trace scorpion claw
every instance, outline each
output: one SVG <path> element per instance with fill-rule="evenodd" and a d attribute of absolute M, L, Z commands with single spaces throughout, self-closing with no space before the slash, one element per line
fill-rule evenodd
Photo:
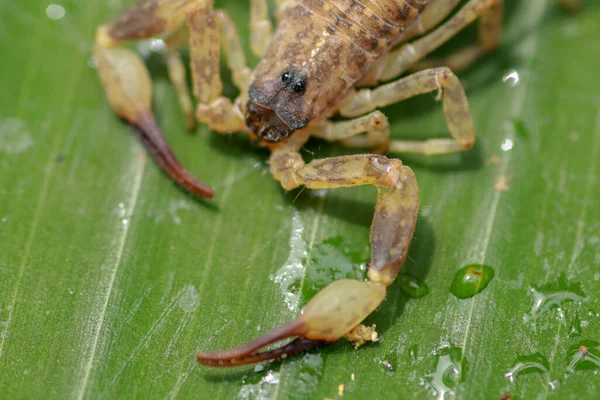
<path fill-rule="evenodd" d="M 150 108 L 151 100 L 151 82 L 146 68 L 137 54 L 128 49 L 116 47 L 105 47 L 111 40 L 106 35 L 106 26 L 98 30 L 97 44 L 94 49 L 94 54 L 98 62 L 98 70 L 107 96 L 113 110 L 125 120 L 135 127 L 137 133 L 146 148 L 166 173 L 183 188 L 196 195 L 203 198 L 211 198 L 215 195 L 214 190 L 194 177 L 191 173 L 184 168 L 174 154 L 156 123 Z"/>
<path fill-rule="evenodd" d="M 335 342 L 353 329 L 383 301 L 386 292 L 385 285 L 377 282 L 363 282 L 346 279 L 334 282 L 321 291 L 310 301 L 297 318 L 259 337 L 246 345 L 230 350 L 200 353 L 197 357 L 200 364 L 218 367 L 229 367 L 250 364 L 273 359 L 283 358 L 295 353 L 307 350 L 313 347 L 329 342 Z M 261 352 L 260 349 L 271 344 L 292 337 L 298 338 L 278 348 Z"/>
<path fill-rule="evenodd" d="M 268 332 L 249 343 L 240 347 L 228 350 L 211 352 L 204 352 L 197 355 L 197 358 L 200 364 L 219 367 L 224 367 L 250 364 L 273 359 L 281 358 L 294 353 L 309 349 L 323 342 L 306 339 L 300 337 L 278 348 L 270 350 L 260 351 L 260 349 L 273 343 L 295 336 L 300 336 L 304 330 L 301 318 L 296 319 Z"/>
<path fill-rule="evenodd" d="M 303 338 L 296 338 L 290 342 L 274 349 L 262 351 L 258 351 L 261 347 L 248 350 L 252 343 L 232 350 L 209 352 L 204 352 L 197 355 L 198 362 L 203 365 L 218 367 L 226 367 L 239 366 L 257 363 L 270 360 L 285 358 L 290 355 L 308 350 L 312 348 L 327 343 L 324 341 L 307 339 Z"/>
<path fill-rule="evenodd" d="M 202 198 L 210 198 L 214 197 L 215 193 L 213 189 L 193 176 L 179 161 L 166 141 L 150 112 L 143 112 L 140 119 L 133 125 L 138 136 L 148 151 L 165 172 L 178 184 L 185 189 L 195 195 Z"/>

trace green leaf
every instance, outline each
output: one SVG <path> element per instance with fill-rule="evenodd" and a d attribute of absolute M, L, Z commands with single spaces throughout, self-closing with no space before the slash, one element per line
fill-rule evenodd
<path fill-rule="evenodd" d="M 600 327 L 600 82 L 597 78 L 600 49 L 600 7 L 589 0 L 580 14 L 565 13 L 552 0 L 506 1 L 506 32 L 502 48 L 459 75 L 466 87 L 477 130 L 477 145 L 468 153 L 437 157 L 403 156 L 403 161 L 414 169 L 420 184 L 421 205 L 417 231 L 402 273 L 428 285 L 429 294 L 412 299 L 395 283 L 389 287 L 386 300 L 365 322 L 376 325 L 382 341 L 356 349 L 344 340 L 279 362 L 233 370 L 219 370 L 198 366 L 195 353 L 240 345 L 298 314 L 297 306 L 330 280 L 348 276 L 362 279 L 369 254 L 368 234 L 377 193 L 370 186 L 345 190 L 284 192 L 268 174 L 267 151 L 254 149 L 242 135 L 224 136 L 209 132 L 203 125 L 194 135 L 188 134 L 161 56 L 152 52 L 148 61 L 154 81 L 154 103 L 158 121 L 183 164 L 218 191 L 214 201 L 198 201 L 177 188 L 148 157 L 132 133 L 109 109 L 90 57 L 95 27 L 115 17 L 130 1 L 64 1 L 54 4 L 24 0 L 0 2 L 1 89 L 0 94 L 0 392 L 3 398 L 307 398 L 425 398 L 454 393 L 457 398 L 594 398 L 600 390 L 597 358 Z M 384 109 L 393 124 L 393 137 L 417 139 L 448 136 L 440 104 L 428 95 Z M 496 273 L 486 289 L 472 298 L 458 299 L 449 292 L 454 273 L 470 263 L 491 266 Z M 222 0 L 217 3 L 231 12 L 248 50 L 248 2 Z M 315 141 L 307 146 L 306 159 L 348 154 L 344 147 Z M 517 363 L 535 356 L 547 369 L 506 378 Z M 450 51 L 474 40 L 472 28 L 445 49 Z"/>

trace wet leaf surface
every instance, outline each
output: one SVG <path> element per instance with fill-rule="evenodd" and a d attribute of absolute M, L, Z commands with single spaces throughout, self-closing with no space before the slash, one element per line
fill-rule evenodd
<path fill-rule="evenodd" d="M 154 82 L 156 118 L 183 164 L 217 190 L 214 202 L 198 201 L 180 190 L 149 160 L 129 128 L 109 110 L 90 57 L 95 26 L 116 16 L 129 1 L 65 1 L 54 4 L 27 0 L 0 2 L 0 45 L 2 49 L 0 105 L 0 391 L 5 398 L 338 398 L 414 398 L 441 397 L 430 385 L 443 356 L 451 360 L 451 376 L 441 376 L 446 398 L 499 398 L 505 393 L 517 398 L 593 398 L 600 389 L 597 355 L 600 327 L 600 80 L 596 79 L 600 50 L 600 6 L 591 0 L 579 15 L 562 12 L 552 1 L 507 1 L 506 38 L 501 49 L 460 75 L 466 87 L 478 134 L 476 147 L 468 153 L 439 157 L 402 156 L 415 171 L 420 184 L 421 208 L 416 234 L 403 272 L 428 286 L 429 294 L 417 299 L 404 294 L 397 283 L 389 287 L 387 299 L 366 323 L 375 324 L 383 341 L 356 349 L 342 341 L 280 362 L 234 370 L 214 370 L 195 364 L 195 352 L 239 345 L 294 316 L 303 296 L 340 275 L 362 277 L 375 194 L 372 188 L 286 193 L 267 175 L 266 152 L 252 148 L 242 136 L 219 136 L 202 127 L 193 135 L 188 134 L 160 54 L 145 45 Z M 386 109 L 396 137 L 421 138 L 447 135 L 441 105 L 428 95 Z M 456 271 L 469 264 L 492 265 L 496 273 L 490 286 L 470 299 L 458 299 L 448 291 Z M 548 372 L 505 377 L 521 356 L 539 354 Z M 247 2 L 217 2 L 231 11 L 248 49 Z M 345 148 L 316 141 L 307 146 L 306 159 L 345 154 Z M 571 299 L 535 308 L 540 294 L 574 293 Z M 448 48 L 454 49 L 473 39 L 473 29 Z M 291 278 L 284 285 L 275 278 L 291 266 Z M 228 83 L 226 93 L 236 93 Z"/>

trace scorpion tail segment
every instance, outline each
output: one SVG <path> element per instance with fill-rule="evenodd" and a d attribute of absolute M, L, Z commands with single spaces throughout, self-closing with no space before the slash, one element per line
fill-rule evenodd
<path fill-rule="evenodd" d="M 210 198 L 214 196 L 214 192 L 210 187 L 193 177 L 179 162 L 168 145 L 156 123 L 150 110 L 151 104 L 151 82 L 147 69 L 137 54 L 130 50 L 118 47 L 109 47 L 105 44 L 103 26 L 98 33 L 98 37 L 94 52 L 98 65 L 98 71 L 110 105 L 117 114 L 137 128 L 143 143 L 162 168 L 179 184 L 185 189 L 202 198 Z"/>
<path fill-rule="evenodd" d="M 267 360 L 285 357 L 292 354 L 306 350 L 324 343 L 336 341 L 348 333 L 373 311 L 383 301 L 386 292 L 385 285 L 378 283 L 349 280 L 340 280 L 332 283 L 316 295 L 305 307 L 302 314 L 292 321 L 261 336 L 248 344 L 235 349 L 223 351 L 201 353 L 197 357 L 201 364 L 218 367 L 227 367 L 250 364 Z M 259 352 L 262 347 L 293 336 L 299 337 L 287 344 L 275 349 Z"/>

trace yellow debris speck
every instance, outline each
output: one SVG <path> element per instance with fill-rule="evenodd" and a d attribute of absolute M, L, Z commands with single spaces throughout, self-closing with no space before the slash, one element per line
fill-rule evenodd
<path fill-rule="evenodd" d="M 486 165 L 493 165 L 495 166 L 500 165 L 501 161 L 501 159 L 497 156 L 493 156 L 489 159 L 485 161 Z"/>
<path fill-rule="evenodd" d="M 344 385 L 342 384 L 341 383 L 338 387 L 338 394 L 340 397 L 344 395 Z"/>
<path fill-rule="evenodd" d="M 351 375 L 351 380 L 354 381 L 355 379 L 355 375 L 353 372 Z"/>
<path fill-rule="evenodd" d="M 345 335 L 345 338 L 349 340 L 354 344 L 356 349 L 368 341 L 376 342 L 378 339 L 378 335 L 375 329 L 376 325 L 371 326 L 367 326 L 360 324 Z"/>
<path fill-rule="evenodd" d="M 509 178 L 505 176 L 500 176 L 496 181 L 495 186 L 494 184 L 494 189 L 499 192 L 504 192 L 509 190 L 510 189 L 509 184 L 510 178 Z"/>

